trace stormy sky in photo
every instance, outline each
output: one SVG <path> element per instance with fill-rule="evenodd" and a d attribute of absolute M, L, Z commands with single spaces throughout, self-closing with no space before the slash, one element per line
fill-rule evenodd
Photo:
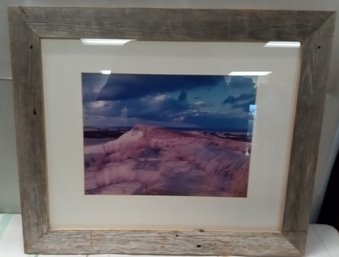
<path fill-rule="evenodd" d="M 165 75 L 143 74 L 115 74 L 105 75 L 98 73 L 82 73 L 82 86 L 83 106 L 84 126 L 101 128 L 114 127 L 131 127 L 139 123 L 175 128 L 217 131 L 247 131 L 249 120 L 254 118 L 249 113 L 249 106 L 255 104 L 257 78 L 253 77 L 225 76 L 215 75 Z"/>

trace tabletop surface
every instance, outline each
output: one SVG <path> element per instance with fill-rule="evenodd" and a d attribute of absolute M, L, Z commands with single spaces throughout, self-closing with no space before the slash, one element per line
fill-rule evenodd
<path fill-rule="evenodd" d="M 23 253 L 23 242 L 21 224 L 21 215 L 17 214 L 0 214 L 0 257 L 22 257 L 26 256 L 37 257 L 51 257 L 54 255 L 28 255 Z M 307 247 L 305 257 L 339 257 L 339 234 L 333 227 L 326 225 L 311 224 L 309 228 Z M 102 257 L 125 257 L 128 255 L 107 254 L 105 255 L 96 255 Z M 58 257 L 73 256 L 75 255 L 57 255 Z M 94 255 L 76 255 L 80 257 L 83 256 L 89 257 Z M 132 256 L 136 257 L 136 255 Z"/>

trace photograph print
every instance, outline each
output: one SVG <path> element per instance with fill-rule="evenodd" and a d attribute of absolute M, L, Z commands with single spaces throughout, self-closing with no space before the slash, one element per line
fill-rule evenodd
<path fill-rule="evenodd" d="M 82 87 L 83 111 L 85 195 L 139 195 L 184 196 L 235 197 L 246 197 L 247 195 L 253 126 L 256 109 L 255 105 L 257 81 L 256 77 L 212 75 L 176 75 L 154 74 L 116 74 L 82 73 Z"/>

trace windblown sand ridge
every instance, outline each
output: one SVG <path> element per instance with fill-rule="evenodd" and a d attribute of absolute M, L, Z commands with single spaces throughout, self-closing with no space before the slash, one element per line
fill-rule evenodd
<path fill-rule="evenodd" d="M 175 195 L 198 196 L 219 196 L 246 197 L 247 191 L 249 164 L 249 157 L 245 154 L 248 143 L 215 136 L 199 132 L 189 132 L 177 131 L 146 125 L 137 125 L 118 138 L 103 144 L 85 146 L 85 189 L 87 194 L 97 194 L 154 195 Z"/>

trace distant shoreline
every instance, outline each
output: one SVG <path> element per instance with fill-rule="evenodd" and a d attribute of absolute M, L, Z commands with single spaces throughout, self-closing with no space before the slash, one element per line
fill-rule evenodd
<path fill-rule="evenodd" d="M 242 141 L 251 142 L 252 140 L 252 133 L 245 131 L 236 131 L 213 129 L 207 129 L 187 128 L 159 127 L 159 128 L 168 130 L 185 132 L 194 133 L 194 132 L 207 135 L 212 135 L 221 138 L 226 138 L 238 141 Z M 101 139 L 105 141 L 104 139 L 108 139 L 113 140 L 118 138 L 127 132 L 133 129 L 135 127 L 114 127 L 104 128 L 88 127 L 84 127 L 84 138 L 91 139 Z"/>

